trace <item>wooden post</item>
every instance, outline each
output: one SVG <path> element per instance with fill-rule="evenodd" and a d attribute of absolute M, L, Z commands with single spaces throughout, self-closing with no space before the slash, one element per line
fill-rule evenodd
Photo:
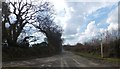
<path fill-rule="evenodd" d="M 103 50 L 103 43 L 102 36 L 105 34 L 101 34 L 101 57 L 103 58 L 104 57 Z"/>
<path fill-rule="evenodd" d="M 101 41 L 101 57 L 103 58 L 104 57 L 103 54 L 103 45 Z"/>

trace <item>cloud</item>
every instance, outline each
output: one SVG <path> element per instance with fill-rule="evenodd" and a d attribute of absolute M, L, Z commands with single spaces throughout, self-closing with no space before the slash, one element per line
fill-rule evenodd
<path fill-rule="evenodd" d="M 118 8 L 117 8 L 110 13 L 108 18 L 107 21 L 108 24 L 115 23 L 115 24 L 118 23 Z"/>
<path fill-rule="evenodd" d="M 73 44 L 71 45 L 78 43 L 83 43 L 88 40 L 92 38 L 93 37 L 97 36 L 97 35 L 99 32 L 100 31 L 97 27 L 95 23 L 95 21 L 91 21 L 87 26 L 87 28 L 84 32 L 80 32 L 73 35 L 70 35 L 65 37 L 66 41 L 66 43 Z"/>
<path fill-rule="evenodd" d="M 87 20 L 88 22 L 92 20 L 93 20 L 97 21 L 95 22 L 98 23 L 102 20 L 108 18 L 108 14 L 114 9 L 118 6 L 117 5 L 116 3 L 111 4 L 110 2 L 110 5 L 105 6 L 97 9 L 97 10 L 93 12 L 89 15 L 88 14 Z"/>
<path fill-rule="evenodd" d="M 92 21 L 94 21 L 100 18 L 100 17 L 104 19 L 102 16 L 106 13 L 108 12 L 103 12 L 102 14 L 102 7 L 104 9 L 103 7 L 107 6 L 111 5 L 111 3 L 97 2 L 71 2 L 73 3 L 69 2 L 68 3 L 67 2 L 68 6 L 73 8 L 74 12 L 73 12 L 69 15 L 71 15 L 71 18 L 66 22 L 70 24 L 75 24 L 76 25 L 76 29 L 75 30 L 79 29 L 78 28 L 78 26 L 80 30 L 84 30 L 88 23 Z M 106 9 L 108 7 L 105 8 Z"/>
<path fill-rule="evenodd" d="M 107 29 L 109 29 L 107 30 L 112 32 L 114 30 L 118 30 L 118 8 L 116 8 L 116 9 L 112 11 L 109 15 L 108 19 L 106 21 L 109 25 Z"/>
<path fill-rule="evenodd" d="M 120 0 L 65 0 L 68 2 L 118 2 Z"/>
<path fill-rule="evenodd" d="M 69 44 L 73 45 L 77 43 L 78 43 L 78 34 L 76 34 L 72 35 L 64 36 L 65 42 L 64 40 L 64 44 Z M 77 36 L 77 40 L 76 38 Z"/>
<path fill-rule="evenodd" d="M 108 27 L 108 29 L 109 31 L 118 30 L 118 24 L 114 24 L 112 22 Z"/>
<path fill-rule="evenodd" d="M 64 31 L 64 34 L 68 36 L 68 35 L 72 35 L 77 33 L 77 28 L 76 30 L 77 26 L 78 25 L 72 24 L 67 24 L 67 25 Z"/>
<path fill-rule="evenodd" d="M 91 21 L 87 26 L 87 29 L 84 31 L 86 32 L 84 32 L 80 35 L 79 36 L 79 42 L 83 43 L 84 42 L 96 36 L 97 36 L 97 35 L 99 32 L 99 30 L 95 24 L 95 21 Z"/>
<path fill-rule="evenodd" d="M 63 26 L 62 27 L 63 29 L 63 31 L 64 29 L 62 38 L 66 39 L 65 40 L 64 44 L 75 44 L 79 42 L 83 43 L 84 42 L 92 38 L 93 37 L 97 36 L 100 33 L 102 33 L 106 31 L 106 30 L 117 29 L 116 27 L 117 25 L 116 19 L 116 15 L 117 15 L 115 11 L 112 12 L 111 11 L 116 9 L 114 9 L 116 5 L 114 2 L 96 1 L 97 2 L 89 1 L 91 2 L 86 2 L 86 0 L 84 2 L 78 1 L 79 2 L 71 1 L 71 2 L 64 0 L 57 1 L 55 0 L 50 1 L 55 5 L 56 13 L 55 21 L 57 25 Z M 40 38 L 40 42 L 41 41 L 45 38 Z M 37 35 L 40 37 L 44 37 L 45 36 L 41 36 Z M 32 34 L 35 35 L 37 34 Z M 112 13 L 114 12 L 114 14 Z"/>
<path fill-rule="evenodd" d="M 105 15 L 108 14 L 109 9 L 111 8 L 111 4 L 113 5 L 112 3 L 96 2 L 68 2 L 66 3 L 67 5 L 67 9 L 69 9 L 68 12 L 69 10 L 69 14 L 70 18 L 69 16 L 68 18 L 64 23 L 66 24 L 63 24 L 67 27 L 64 28 L 63 37 L 65 37 L 66 43 L 74 44 L 78 42 L 82 42 L 82 43 L 86 40 L 92 38 L 90 37 L 96 36 L 99 31 L 100 33 L 100 29 L 98 29 L 98 25 L 97 27 L 96 22 L 97 24 L 96 19 L 99 19 L 100 17 L 102 18 L 104 14 Z M 88 18 L 88 16 L 94 16 L 90 18 L 95 18 L 93 19 Z M 88 21 L 86 20 L 91 19 Z M 104 18 L 102 19 L 100 21 L 104 19 Z M 101 26 L 100 23 L 99 26 Z M 105 19 L 104 21 L 106 21 Z M 64 20 L 64 17 L 63 18 Z"/>
<path fill-rule="evenodd" d="M 117 17 L 111 13 L 112 14 L 108 14 L 113 10 L 114 10 L 115 6 L 116 6 L 114 2 L 66 2 L 63 0 L 59 1 L 61 2 L 55 1 L 53 1 L 54 6 L 55 4 L 56 14 L 57 14 L 55 20 L 56 24 L 57 24 L 63 27 L 63 34 L 62 38 L 64 38 L 65 39 L 64 44 L 75 44 L 79 42 L 83 43 L 88 40 L 91 39 L 91 38 L 96 36 L 100 33 L 102 33 L 109 29 L 109 30 L 112 29 L 116 29 L 116 26 L 118 25 L 112 24 L 116 21 L 115 19 L 117 18 L 113 19 L 115 18 L 113 17 Z M 41 39 L 43 39 L 42 37 Z"/>
<path fill-rule="evenodd" d="M 95 21 L 90 22 L 87 26 L 87 28 L 84 33 L 89 36 L 90 35 L 91 36 L 95 36 L 97 32 L 97 28 L 95 24 Z"/>

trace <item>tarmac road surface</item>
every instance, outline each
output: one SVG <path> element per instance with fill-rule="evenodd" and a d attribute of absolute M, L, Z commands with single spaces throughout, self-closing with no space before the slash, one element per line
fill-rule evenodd
<path fill-rule="evenodd" d="M 4 67 L 112 67 L 112 65 L 103 63 L 96 62 L 80 56 L 76 55 L 71 52 L 67 51 L 63 51 L 60 55 L 50 56 L 52 57 L 38 58 L 29 60 L 21 61 L 6 62 L 3 62 L 2 65 Z"/>

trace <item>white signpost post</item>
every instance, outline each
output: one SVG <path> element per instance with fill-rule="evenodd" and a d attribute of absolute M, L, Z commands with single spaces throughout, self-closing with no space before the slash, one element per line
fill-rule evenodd
<path fill-rule="evenodd" d="M 101 57 L 103 58 L 104 57 L 103 50 L 103 45 L 102 34 L 101 35 Z"/>
<path fill-rule="evenodd" d="M 101 56 L 103 59 L 103 45 L 101 41 Z"/>

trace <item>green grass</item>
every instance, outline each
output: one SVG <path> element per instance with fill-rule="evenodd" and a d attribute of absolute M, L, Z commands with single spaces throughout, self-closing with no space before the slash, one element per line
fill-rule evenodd
<path fill-rule="evenodd" d="M 77 55 L 78 55 L 89 58 L 102 59 L 104 58 L 101 58 L 101 56 L 96 54 L 83 52 L 73 52 Z"/>
<path fill-rule="evenodd" d="M 120 58 L 103 58 L 106 60 L 110 62 L 114 62 L 112 63 L 116 62 L 120 64 Z"/>
<path fill-rule="evenodd" d="M 95 59 L 104 60 L 108 62 L 115 63 L 116 63 L 120 64 L 120 58 L 102 58 L 100 55 L 91 53 L 79 52 L 73 52 L 77 55 L 78 55 L 88 58 Z"/>

